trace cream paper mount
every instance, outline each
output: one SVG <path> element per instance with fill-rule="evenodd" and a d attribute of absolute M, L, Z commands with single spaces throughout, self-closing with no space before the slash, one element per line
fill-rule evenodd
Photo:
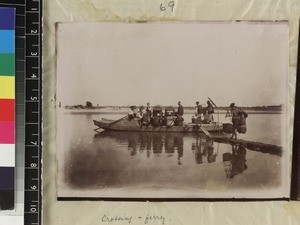
<path fill-rule="evenodd" d="M 107 2 L 99 1 L 88 1 L 84 2 L 76 1 L 71 2 L 63 1 L 45 1 L 44 25 L 44 92 L 43 97 L 44 101 L 43 112 L 44 127 L 43 140 L 44 145 L 43 174 L 43 224 L 103 224 L 108 222 L 102 222 L 102 218 L 106 216 L 131 216 L 135 218 L 144 217 L 148 214 L 165 216 L 167 224 L 196 224 L 200 221 L 205 224 L 299 224 L 299 205 L 295 202 L 276 201 L 262 202 L 176 202 L 152 203 L 134 202 L 97 202 L 82 201 L 62 202 L 56 200 L 57 192 L 55 179 L 56 173 L 55 112 L 55 105 L 54 96 L 56 84 L 55 75 L 55 23 L 59 22 L 100 21 L 107 21 L 164 20 L 241 20 L 289 20 L 290 33 L 289 38 L 289 63 L 290 123 L 291 125 L 293 120 L 293 111 L 295 83 L 295 70 L 297 50 L 299 10 L 298 2 L 271 2 L 251 1 L 246 3 L 242 1 L 224 1 L 220 2 L 202 1 L 186 3 L 175 2 L 174 12 L 163 12 L 159 9 L 161 2 L 132 1 L 128 2 L 114 1 Z M 292 131 L 292 126 L 290 126 L 289 144 L 291 143 Z M 141 221 L 132 220 L 130 224 L 141 224 Z M 116 221 L 111 223 L 121 223 Z"/>

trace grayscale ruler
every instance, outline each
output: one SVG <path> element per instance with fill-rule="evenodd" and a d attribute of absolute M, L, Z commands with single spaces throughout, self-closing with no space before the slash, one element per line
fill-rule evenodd
<path fill-rule="evenodd" d="M 16 145 L 15 149 L 16 159 L 15 166 L 16 164 L 15 181 L 15 211 L 11 213 L 6 217 L 3 215 L 1 215 L 1 219 L 7 221 L 6 223 L 13 220 L 9 218 L 14 217 L 13 223 L 17 225 L 23 223 L 24 207 L 24 178 L 25 140 L 25 43 L 26 45 L 25 36 L 25 0 L 0 0 L 0 7 L 11 7 L 16 9 L 15 28 L 15 76 L 16 92 L 15 99 L 16 103 L 15 107 L 16 119 Z"/>
<path fill-rule="evenodd" d="M 17 172 L 17 201 L 24 203 L 24 225 L 37 225 L 41 224 L 41 142 L 41 88 L 41 64 L 42 48 L 41 44 L 42 36 L 42 0 L 0 0 L 0 7 L 12 7 L 16 8 L 16 119 L 17 123 L 16 128 L 16 146 L 17 162 L 16 160 Z M 21 188 L 18 187 L 21 183 Z"/>
<path fill-rule="evenodd" d="M 41 158 L 42 154 L 41 149 L 41 142 L 42 138 L 41 133 L 41 86 L 42 44 L 42 0 L 0 0 L 0 7 L 11 7 L 16 8 L 16 101 L 16 167 L 17 171 L 16 176 L 17 180 L 16 185 L 17 192 L 16 199 L 16 212 L 24 213 L 24 225 L 36 225 L 41 224 Z"/>
<path fill-rule="evenodd" d="M 26 74 L 25 79 L 26 94 L 25 105 L 26 110 L 25 113 L 25 193 L 24 197 L 25 202 L 24 211 L 24 225 L 32 225 L 41 224 L 41 207 L 42 203 L 41 194 L 41 158 L 42 154 L 41 149 L 41 142 L 42 138 L 41 133 L 41 118 L 42 114 L 41 109 L 41 75 L 42 39 L 42 0 L 26 0 L 25 18 L 26 22 L 25 37 L 26 41 L 25 62 L 26 62 L 25 69 Z"/>

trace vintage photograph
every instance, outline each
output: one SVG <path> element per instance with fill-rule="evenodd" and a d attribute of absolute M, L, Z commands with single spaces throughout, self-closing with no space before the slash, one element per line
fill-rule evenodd
<path fill-rule="evenodd" d="M 174 22 L 118 23 L 95 22 L 83 23 L 59 23 L 56 28 L 57 68 L 56 74 L 57 128 L 57 198 L 145 198 L 197 199 L 206 198 L 281 198 L 288 197 L 290 192 L 290 177 L 289 164 L 290 150 L 288 142 L 289 127 L 288 54 L 289 31 L 287 22 Z"/>

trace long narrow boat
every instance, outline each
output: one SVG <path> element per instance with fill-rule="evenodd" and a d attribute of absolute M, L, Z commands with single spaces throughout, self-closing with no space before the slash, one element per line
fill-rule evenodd
<path fill-rule="evenodd" d="M 116 120 L 100 119 L 102 120 L 93 120 L 94 124 L 94 125 L 98 127 L 95 131 L 98 131 L 100 128 L 106 130 L 123 131 L 146 132 L 160 132 L 183 133 L 203 133 L 204 131 L 213 132 L 222 131 L 223 129 L 223 124 L 221 123 L 215 122 L 208 124 L 198 124 L 188 123 L 181 126 L 161 126 L 155 127 L 151 125 L 147 126 L 143 126 L 139 125 L 138 119 L 128 119 L 128 116 L 123 117 L 123 118 Z"/>

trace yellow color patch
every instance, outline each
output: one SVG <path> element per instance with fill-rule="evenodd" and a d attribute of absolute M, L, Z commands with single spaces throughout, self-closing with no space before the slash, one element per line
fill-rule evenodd
<path fill-rule="evenodd" d="M 15 97 L 15 77 L 13 76 L 0 76 L 0 99 L 14 99 Z"/>

